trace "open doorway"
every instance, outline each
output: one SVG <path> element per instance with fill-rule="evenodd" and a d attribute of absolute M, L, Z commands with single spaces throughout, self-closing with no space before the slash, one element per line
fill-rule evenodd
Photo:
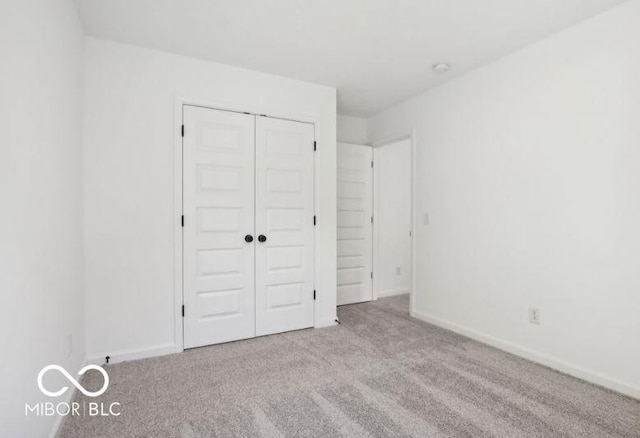
<path fill-rule="evenodd" d="M 411 137 L 376 147 L 342 143 L 338 143 L 337 178 L 337 246 L 338 252 L 337 305 L 352 304 L 375 300 L 379 298 L 406 295 L 411 293 L 413 276 L 412 219 L 412 144 Z M 407 303 L 405 310 L 409 311 L 409 296 L 395 301 Z"/>
<path fill-rule="evenodd" d="M 373 247 L 374 299 L 385 297 L 411 294 L 413 270 L 412 249 L 412 145 L 411 137 L 374 148 L 374 189 L 373 193 L 374 203 L 374 243 Z"/>

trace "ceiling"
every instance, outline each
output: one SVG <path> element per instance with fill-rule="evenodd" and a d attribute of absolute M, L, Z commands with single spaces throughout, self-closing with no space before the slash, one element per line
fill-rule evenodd
<path fill-rule="evenodd" d="M 409 97 L 623 2 L 625 0 L 75 0 L 85 31 L 89 35 L 332 86 L 338 88 L 338 112 L 345 115 L 368 116 L 385 109 Z M 442 61 L 452 64 L 452 68 L 448 73 L 437 75 L 431 65 Z"/>

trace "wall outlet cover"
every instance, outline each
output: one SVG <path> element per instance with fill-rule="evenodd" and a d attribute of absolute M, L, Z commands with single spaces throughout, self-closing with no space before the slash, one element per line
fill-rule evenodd
<path fill-rule="evenodd" d="M 529 310 L 529 322 L 532 324 L 540 325 L 540 311 L 538 308 L 534 307 L 530 307 Z"/>

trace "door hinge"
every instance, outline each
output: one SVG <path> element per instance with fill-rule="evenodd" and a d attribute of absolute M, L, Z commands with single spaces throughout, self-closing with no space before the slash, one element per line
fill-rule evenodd
<path fill-rule="evenodd" d="M 182 305 L 182 317 L 186 316 L 185 315 L 185 307 L 186 306 Z"/>
<path fill-rule="evenodd" d="M 181 218 L 181 226 L 184 227 L 184 215 L 182 215 Z"/>
<path fill-rule="evenodd" d="M 313 221 L 314 226 L 316 226 L 317 222 L 317 218 L 314 214 Z"/>
<path fill-rule="evenodd" d="M 370 221 L 373 225 L 374 222 L 374 218 L 375 217 L 371 216 Z"/>
<path fill-rule="evenodd" d="M 181 127 L 181 136 L 184 137 L 184 134 L 185 130 L 184 123 Z"/>
<path fill-rule="evenodd" d="M 316 300 L 316 290 L 314 290 L 313 293 L 313 299 Z"/>
<path fill-rule="evenodd" d="M 375 167 L 374 166 L 374 162 L 372 160 L 371 162 L 371 168 Z"/>
<path fill-rule="evenodd" d="M 317 149 L 317 143 L 318 142 L 314 141 L 313 146 L 313 150 L 316 151 Z"/>
<path fill-rule="evenodd" d="M 373 279 L 373 272 L 370 273 L 370 278 Z"/>

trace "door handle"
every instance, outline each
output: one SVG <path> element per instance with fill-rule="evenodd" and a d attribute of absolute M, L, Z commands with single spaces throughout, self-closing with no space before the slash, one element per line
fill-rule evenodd
<path fill-rule="evenodd" d="M 268 239 L 267 238 L 266 236 L 261 234 L 258 238 L 259 242 L 264 242 Z"/>
<path fill-rule="evenodd" d="M 253 236 L 249 234 L 247 234 L 244 239 L 247 243 L 251 243 L 253 240 Z"/>

